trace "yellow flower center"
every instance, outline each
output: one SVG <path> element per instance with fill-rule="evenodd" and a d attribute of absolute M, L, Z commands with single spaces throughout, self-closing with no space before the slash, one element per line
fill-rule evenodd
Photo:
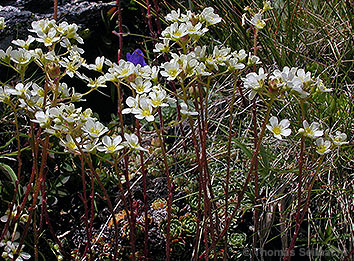
<path fill-rule="evenodd" d="M 90 129 L 90 131 L 93 135 L 94 134 L 98 135 L 99 134 L 99 130 L 98 129 L 93 127 L 93 128 Z"/>
<path fill-rule="evenodd" d="M 310 128 L 306 128 L 304 131 L 305 136 L 313 136 L 314 135 L 314 131 Z"/>
<path fill-rule="evenodd" d="M 116 147 L 111 145 L 112 146 L 107 146 L 107 150 L 112 151 L 113 151 L 117 148 Z"/>
<path fill-rule="evenodd" d="M 149 116 L 151 115 L 150 110 L 146 109 L 147 110 L 143 110 L 142 113 L 142 114 L 144 117 Z"/>
<path fill-rule="evenodd" d="M 277 135 L 280 135 L 281 133 L 281 128 L 279 126 L 275 126 L 273 129 L 273 133 Z"/>
<path fill-rule="evenodd" d="M 325 153 L 327 149 L 325 145 L 318 145 L 317 149 L 319 153 Z"/>

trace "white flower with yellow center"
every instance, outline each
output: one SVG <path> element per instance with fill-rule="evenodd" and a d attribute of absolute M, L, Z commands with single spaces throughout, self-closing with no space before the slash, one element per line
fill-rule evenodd
<path fill-rule="evenodd" d="M 20 39 L 14 40 L 11 42 L 14 44 L 27 50 L 28 50 L 30 45 L 35 39 L 33 36 L 29 35 L 26 41 Z"/>
<path fill-rule="evenodd" d="M 31 61 L 32 57 L 32 53 L 24 49 L 20 49 L 18 50 L 13 50 L 11 53 L 11 60 L 15 63 L 22 65 L 28 64 Z"/>
<path fill-rule="evenodd" d="M 136 111 L 135 113 L 135 117 L 138 119 L 145 119 L 149 122 L 150 122 L 154 121 L 154 117 L 153 112 L 152 102 L 149 98 L 143 97 L 139 99 L 139 107 Z"/>
<path fill-rule="evenodd" d="M 137 77 L 135 80 L 135 82 L 131 82 L 130 84 L 133 88 L 139 94 L 147 93 L 150 92 L 152 84 L 149 80 L 143 80 L 142 77 Z"/>
<path fill-rule="evenodd" d="M 330 134 L 329 136 L 335 145 L 339 146 L 344 145 L 349 143 L 347 140 L 346 142 L 347 136 L 345 133 L 341 133 L 340 131 L 336 131 L 335 136 L 334 136 Z"/>
<path fill-rule="evenodd" d="M 279 124 L 277 117 L 273 116 L 269 119 L 269 121 L 270 125 L 266 125 L 267 129 L 271 131 L 273 133 L 274 137 L 278 139 L 282 139 L 282 136 L 286 137 L 290 135 L 291 133 L 291 129 L 288 128 L 290 124 L 289 120 L 287 119 L 282 119 Z"/>
<path fill-rule="evenodd" d="M 330 141 L 326 140 L 326 141 L 322 138 L 320 138 L 316 140 L 316 152 L 320 154 L 321 155 L 323 155 L 330 152 L 331 151 L 330 149 L 331 145 L 332 145 Z"/>
<path fill-rule="evenodd" d="M 156 43 L 155 45 L 155 49 L 154 47 L 153 52 L 160 53 L 160 52 L 163 53 L 168 53 L 170 50 L 169 39 L 163 39 L 163 43 Z"/>
<path fill-rule="evenodd" d="M 82 138 L 78 137 L 74 140 L 74 138 L 69 134 L 67 134 L 64 141 L 62 138 L 59 144 L 65 147 L 65 152 L 78 153 L 79 153 L 79 148 L 78 150 L 77 143 L 78 145 L 81 141 L 81 139 Z"/>
<path fill-rule="evenodd" d="M 323 131 L 319 129 L 319 123 L 315 122 L 311 123 L 311 125 L 310 126 L 306 120 L 303 121 L 303 127 L 305 128 L 300 128 L 298 132 L 303 134 L 303 135 L 314 139 L 315 138 L 321 137 L 323 135 Z"/>
<path fill-rule="evenodd" d="M 214 13 L 214 9 L 211 7 L 206 7 L 202 12 L 199 17 L 200 21 L 205 22 L 207 26 L 216 24 L 222 21 L 221 17 L 219 15 Z"/>
<path fill-rule="evenodd" d="M 167 107 L 168 105 L 169 104 L 163 102 L 167 99 L 166 98 L 167 94 L 165 90 L 161 90 L 157 91 L 153 91 L 149 93 L 149 96 L 151 100 L 151 104 L 154 108 L 161 107 Z"/>
<path fill-rule="evenodd" d="M 101 136 L 108 131 L 108 128 L 106 127 L 101 123 L 97 121 L 96 122 L 91 119 L 90 119 L 86 121 L 84 126 L 82 128 L 83 131 L 89 135 L 94 138 L 97 138 Z"/>
<path fill-rule="evenodd" d="M 246 76 L 246 78 L 242 78 L 243 83 L 244 81 L 244 86 L 245 88 L 250 90 L 249 97 L 250 101 L 251 100 L 256 96 L 257 92 L 261 90 L 263 88 L 265 80 L 268 74 L 265 73 L 263 68 L 260 68 L 258 74 L 254 72 L 248 73 Z"/>
<path fill-rule="evenodd" d="M 97 149 L 102 152 L 109 153 L 113 153 L 124 148 L 125 147 L 121 144 L 122 140 L 122 138 L 123 137 L 119 136 L 114 137 L 104 136 L 102 140 L 102 142 L 103 146 L 98 146 Z"/>
<path fill-rule="evenodd" d="M 100 72 L 102 72 L 103 67 L 105 58 L 104 56 L 100 57 L 97 57 L 95 60 L 95 64 L 91 64 L 86 66 L 88 69 Z"/>
<path fill-rule="evenodd" d="M 160 71 L 160 72 L 163 77 L 167 77 L 167 80 L 174 80 L 182 71 L 178 62 L 177 61 L 173 61 L 171 62 L 167 62 L 162 65 L 162 69 L 164 69 L 164 71 Z"/>
<path fill-rule="evenodd" d="M 123 143 L 126 145 L 131 148 L 135 150 L 139 150 L 148 152 L 148 150 L 140 146 L 138 137 L 134 134 L 130 134 L 126 133 L 124 134 L 124 138 L 127 140 Z"/>
<path fill-rule="evenodd" d="M 262 18 L 262 15 L 259 13 L 258 13 L 254 15 L 250 21 L 250 23 L 258 29 L 261 29 L 265 27 L 266 25 L 266 24 Z"/>
<path fill-rule="evenodd" d="M 45 43 L 43 44 L 46 46 L 52 46 L 52 45 L 60 40 L 60 38 L 61 37 L 57 36 L 57 30 L 56 32 L 55 28 L 51 28 L 48 32 L 48 33 L 39 32 L 36 34 L 40 37 L 35 39 L 39 42 Z"/>

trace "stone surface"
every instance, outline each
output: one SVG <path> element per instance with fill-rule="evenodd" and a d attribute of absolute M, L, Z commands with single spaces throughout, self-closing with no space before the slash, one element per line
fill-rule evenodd
<path fill-rule="evenodd" d="M 5 17 L 6 28 L 0 32 L 0 49 L 4 49 L 15 39 L 26 39 L 32 21 L 38 20 L 44 18 L 53 18 L 54 8 L 53 0 L 13 0 L 11 1 L 1 1 L 0 8 L 0 17 Z M 76 23 L 83 29 L 89 29 L 93 31 L 98 28 L 99 24 L 102 22 L 101 11 L 106 11 L 115 6 L 115 2 L 106 3 L 101 1 L 67 0 L 58 0 L 58 21 L 66 21 L 69 23 Z"/>

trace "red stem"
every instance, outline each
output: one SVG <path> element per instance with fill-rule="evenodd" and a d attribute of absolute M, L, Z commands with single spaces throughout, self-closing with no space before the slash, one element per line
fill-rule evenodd
<path fill-rule="evenodd" d="M 143 180 L 144 208 L 144 216 L 145 214 L 144 221 L 144 260 L 148 260 L 148 233 L 149 225 L 148 227 L 149 222 L 148 215 L 148 205 L 147 186 L 147 175 L 145 166 L 144 162 L 143 153 L 144 152 L 140 151 L 140 163 L 143 176 Z M 140 123 L 138 119 L 136 119 L 137 133 L 139 144 L 141 144 L 140 125 Z"/>

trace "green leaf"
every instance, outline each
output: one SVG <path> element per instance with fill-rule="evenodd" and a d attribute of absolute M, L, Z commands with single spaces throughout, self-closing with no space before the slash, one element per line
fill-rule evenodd
<path fill-rule="evenodd" d="M 17 177 L 15 173 L 12 169 L 11 167 L 6 164 L 2 163 L 0 163 L 0 170 L 1 170 L 6 174 L 7 174 L 14 184 L 16 183 Z"/>
<path fill-rule="evenodd" d="M 13 138 L 12 138 L 4 145 L 0 147 L 0 149 L 3 149 L 10 145 L 15 138 L 14 136 Z"/>

